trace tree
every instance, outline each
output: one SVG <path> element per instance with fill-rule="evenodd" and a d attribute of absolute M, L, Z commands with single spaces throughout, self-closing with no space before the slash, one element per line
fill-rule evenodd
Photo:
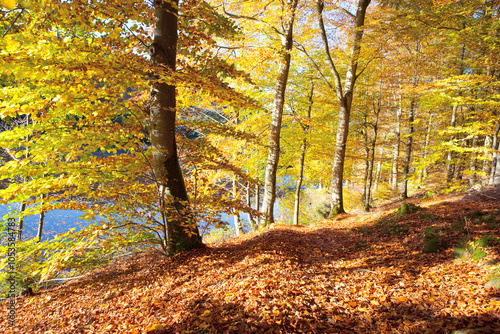
<path fill-rule="evenodd" d="M 196 222 L 193 218 L 188 202 L 188 196 L 177 154 L 177 147 L 175 138 L 176 100 L 176 85 L 158 81 L 153 83 L 151 95 L 150 116 L 150 134 L 154 174 L 160 199 L 162 218 L 167 223 L 168 231 L 168 253 L 173 254 L 186 250 L 202 247 L 202 243 Z M 177 23 L 179 0 L 169 1 L 155 0 L 155 18 L 154 41 L 149 50 L 157 70 L 172 75 L 176 69 L 177 41 Z"/>
<path fill-rule="evenodd" d="M 318 0 L 316 6 L 321 36 L 327 61 L 334 78 L 334 85 L 328 84 L 335 91 L 339 109 L 339 118 L 337 130 L 335 151 L 332 172 L 331 216 L 345 212 L 343 200 L 343 178 L 346 148 L 349 129 L 349 122 L 354 91 L 355 82 L 360 74 L 357 71 L 361 49 L 361 43 L 364 31 L 363 29 L 366 12 L 371 0 L 359 0 L 357 6 L 356 15 L 350 14 L 354 21 L 352 36 L 352 46 L 344 82 L 341 81 L 341 75 L 336 66 L 332 57 L 323 18 L 323 10 L 325 5 L 323 0 Z"/>
<path fill-rule="evenodd" d="M 298 0 L 287 0 L 282 9 L 283 27 L 283 34 L 281 37 L 281 47 L 278 53 L 279 66 L 274 95 L 274 100 L 270 127 L 269 144 L 269 150 L 264 180 L 264 195 L 261 210 L 265 220 L 261 221 L 259 225 L 262 226 L 268 225 L 274 222 L 274 205 L 276 197 L 276 176 L 280 153 L 280 140 L 281 126 L 285 101 L 285 95 L 291 60 L 291 52 L 293 45 L 293 28 Z"/>

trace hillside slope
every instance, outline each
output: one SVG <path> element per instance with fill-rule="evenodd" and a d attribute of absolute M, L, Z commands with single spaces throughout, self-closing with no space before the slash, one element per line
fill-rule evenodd
<path fill-rule="evenodd" d="M 472 329 L 471 333 L 500 333 L 500 290 L 490 287 L 495 281 L 488 282 L 489 273 L 500 256 L 500 212 L 500 189 L 489 192 L 413 202 L 421 208 L 416 212 L 400 215 L 395 212 L 400 202 L 371 214 L 344 215 L 333 221 L 325 220 L 310 227 L 274 226 L 261 232 L 203 249 L 180 254 L 168 259 L 151 253 L 116 262 L 112 267 L 99 269 L 79 280 L 17 300 L 17 324 L 15 328 L 8 326 L 6 303 L 1 306 L 0 333 L 209 333 L 450 333 L 456 330 Z M 461 247 L 453 247 L 465 238 L 471 239 Z M 455 260 L 453 254 L 455 248 L 460 258 Z M 487 240 L 480 244 L 476 239 Z"/>

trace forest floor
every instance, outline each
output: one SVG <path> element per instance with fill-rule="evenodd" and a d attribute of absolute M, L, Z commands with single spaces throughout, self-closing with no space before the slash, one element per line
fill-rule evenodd
<path fill-rule="evenodd" d="M 372 213 L 347 214 L 304 227 L 278 225 L 219 244 L 167 258 L 151 253 L 117 261 L 111 266 L 98 269 L 78 280 L 17 300 L 16 327 L 7 325 L 7 307 L 5 302 L 0 311 L 0 333 L 7 333 L 238 333 L 453 333 L 500 333 L 500 291 L 499 287 L 500 233 L 500 189 L 457 195 L 439 196 L 426 200 L 412 199 L 408 201 L 418 206 L 418 211 L 403 215 L 396 212 L 402 202 L 397 202 L 378 208 Z"/>

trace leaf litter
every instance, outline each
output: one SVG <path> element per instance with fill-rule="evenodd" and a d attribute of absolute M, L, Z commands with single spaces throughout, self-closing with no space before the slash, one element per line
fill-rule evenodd
<path fill-rule="evenodd" d="M 489 272 L 499 259 L 500 242 L 494 241 L 487 250 L 487 257 L 479 261 L 453 259 L 453 246 L 464 236 L 471 238 L 486 234 L 498 237 L 500 229 L 500 190 L 485 197 L 479 194 L 435 199 L 423 202 L 413 200 L 422 210 L 402 216 L 396 214 L 397 205 L 382 207 L 377 212 L 342 215 L 333 220 L 325 220 L 306 227 L 274 225 L 258 233 L 251 233 L 220 244 L 210 244 L 207 248 L 182 253 L 168 259 L 154 253 L 141 254 L 131 258 L 118 260 L 111 266 L 98 269 L 79 279 L 51 289 L 40 291 L 34 296 L 17 299 L 16 327 L 7 325 L 7 306 L 4 301 L 1 311 L 0 333 L 125 333 L 135 334 L 186 333 L 450 333 L 457 331 L 472 333 L 500 333 L 500 290 L 485 287 Z M 426 233 L 438 235 L 448 246 L 431 253 L 423 252 Z M 462 223 L 471 212 L 482 212 L 495 218 L 487 223 L 479 220 L 464 227 Z"/>

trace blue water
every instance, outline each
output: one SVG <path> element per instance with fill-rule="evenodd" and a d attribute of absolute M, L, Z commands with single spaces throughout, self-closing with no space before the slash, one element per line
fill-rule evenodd
<path fill-rule="evenodd" d="M 54 210 L 46 213 L 45 216 L 42 237 L 42 241 L 46 241 L 51 239 L 58 234 L 64 233 L 72 228 L 76 228 L 76 232 L 94 223 L 81 218 L 84 213 L 80 211 L 72 210 Z M 33 215 L 25 217 L 23 227 L 22 240 L 31 239 L 37 235 L 38 227 L 39 215 Z M 11 211 L 18 209 L 18 204 L 12 204 L 8 205 L 0 205 L 0 218 L 2 221 L 6 221 Z M 227 222 L 230 229 L 234 229 L 234 216 L 230 216 L 222 212 L 221 216 L 221 220 Z M 213 228 L 213 227 L 206 228 L 206 223 L 202 221 L 199 225 L 201 232 L 209 233 Z M 245 224 L 245 232 L 249 231 L 246 214 L 240 214 L 240 218 Z"/>
<path fill-rule="evenodd" d="M 42 241 L 46 241 L 51 239 L 57 235 L 68 231 L 72 228 L 76 228 L 76 231 L 83 229 L 94 223 L 81 218 L 84 213 L 80 211 L 72 210 L 53 210 L 45 213 L 44 226 L 42 236 Z M 32 215 L 25 217 L 23 227 L 22 240 L 27 240 L 33 238 L 37 235 L 39 215 Z M 19 208 L 18 203 L 6 205 L 0 205 L 0 218 L 4 223 L 8 217 L 10 212 Z M 234 230 L 234 216 L 221 213 L 221 220 L 227 223 L 229 229 Z M 240 218 L 245 232 L 250 232 L 250 226 L 246 213 L 241 213 Z M 209 233 L 214 229 L 213 225 L 206 228 L 206 222 L 199 222 L 200 233 Z M 275 215 L 278 211 L 278 204 L 276 201 L 275 206 Z"/>
<path fill-rule="evenodd" d="M 80 218 L 83 214 L 83 212 L 72 210 L 54 210 L 46 213 L 45 216 L 42 237 L 42 241 L 49 240 L 58 234 L 67 232 L 70 228 L 76 228 L 77 231 L 90 225 L 90 222 Z M 24 221 L 22 239 L 25 240 L 33 238 L 37 235 L 39 215 L 33 215 L 25 217 Z M 16 202 L 15 204 L 4 205 L 0 205 L 0 218 L 2 221 L 6 221 L 9 213 L 13 210 L 17 210 L 19 206 Z"/>

